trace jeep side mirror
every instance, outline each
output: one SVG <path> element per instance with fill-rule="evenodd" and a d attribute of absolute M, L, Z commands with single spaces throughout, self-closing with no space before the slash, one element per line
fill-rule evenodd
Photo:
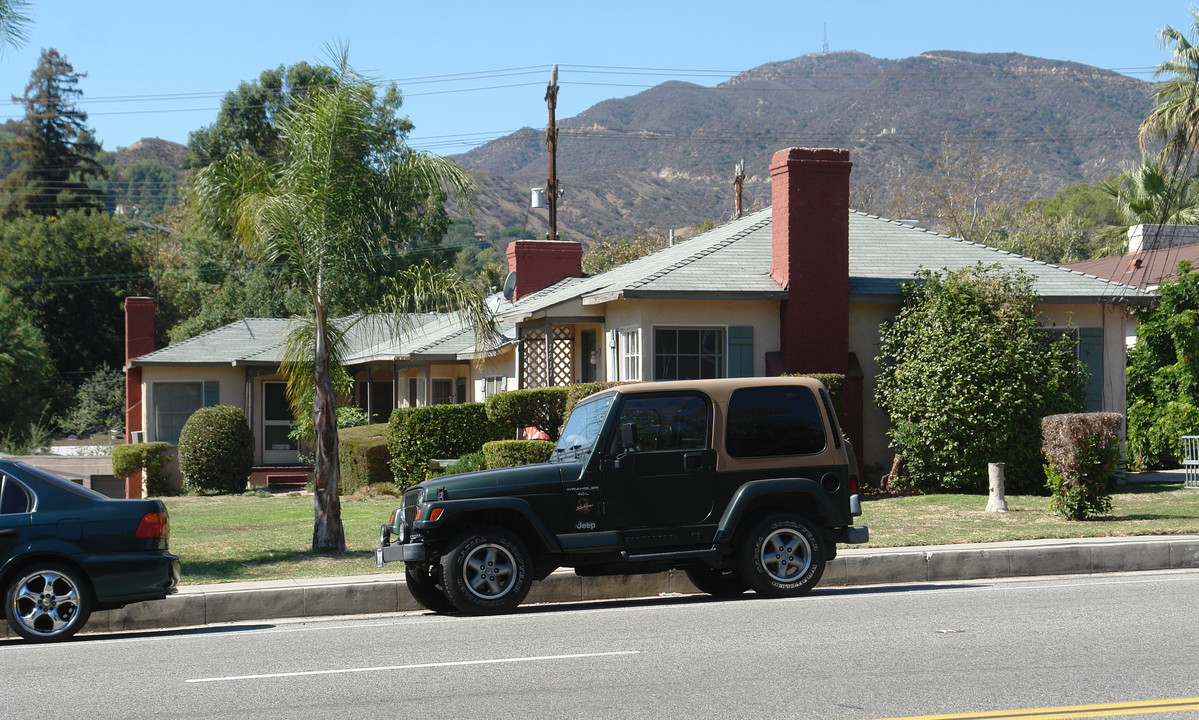
<path fill-rule="evenodd" d="M 629 422 L 621 425 L 621 440 L 624 453 L 630 452 L 637 444 L 637 429 L 635 423 Z"/>

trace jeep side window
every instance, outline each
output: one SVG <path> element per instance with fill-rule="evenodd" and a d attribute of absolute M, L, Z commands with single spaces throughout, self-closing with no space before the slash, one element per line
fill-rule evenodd
<path fill-rule="evenodd" d="M 655 396 L 631 395 L 625 397 L 618 424 L 632 423 L 636 428 L 637 446 L 633 448 L 622 448 L 618 437 L 616 453 L 627 451 L 637 452 L 706 449 L 708 445 L 710 413 L 707 400 L 700 396 L 688 395 Z"/>
<path fill-rule="evenodd" d="M 808 388 L 792 386 L 742 388 L 734 391 L 730 397 L 727 414 L 726 449 L 731 457 L 764 457 L 811 454 L 823 451 L 826 441 L 823 420 L 815 397 Z"/>

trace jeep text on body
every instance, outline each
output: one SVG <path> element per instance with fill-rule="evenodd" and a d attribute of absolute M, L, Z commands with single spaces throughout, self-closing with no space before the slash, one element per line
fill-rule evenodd
<path fill-rule="evenodd" d="M 547 463 L 433 478 L 409 489 L 382 534 L 377 563 L 404 561 L 408 588 L 418 603 L 431 610 L 480 614 L 510 611 L 524 599 L 532 583 L 560 567 L 573 567 L 578 575 L 635 574 L 682 568 L 699 590 L 715 595 L 737 595 L 748 589 L 773 597 L 799 596 L 814 587 L 839 543 L 866 543 L 869 530 L 852 522 L 860 512 L 856 460 L 838 425 L 830 396 L 820 382 L 810 378 L 749 378 L 634 384 L 609 389 L 582 400 L 568 418 L 551 459 Z"/>

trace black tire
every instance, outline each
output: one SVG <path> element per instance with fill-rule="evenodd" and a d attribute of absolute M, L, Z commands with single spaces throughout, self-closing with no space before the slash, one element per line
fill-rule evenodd
<path fill-rule="evenodd" d="M 737 569 L 725 570 L 718 570 L 706 565 L 699 565 L 686 568 L 686 575 L 693 585 L 702 592 L 717 597 L 734 597 L 742 594 L 748 589 L 748 585 Z"/>
<path fill-rule="evenodd" d="M 822 576 L 826 562 L 825 546 L 821 532 L 802 516 L 789 513 L 776 513 L 764 517 L 752 526 L 738 552 L 739 568 L 746 583 L 757 593 L 769 597 L 796 597 L 804 595 L 814 587 Z"/>
<path fill-rule="evenodd" d="M 467 530 L 452 541 L 441 559 L 441 577 L 446 597 L 457 610 L 470 615 L 482 615 L 509 612 L 522 602 L 530 589 L 532 580 L 532 566 L 530 553 L 523 542 L 511 532 L 498 527 L 483 526 Z"/>
<path fill-rule="evenodd" d="M 55 642 L 68 639 L 82 628 L 90 616 L 92 604 L 90 588 L 82 575 L 74 570 L 56 563 L 41 563 L 23 568 L 5 589 L 4 608 L 7 621 L 12 630 L 27 640 L 34 642 Z"/>
<path fill-rule="evenodd" d="M 405 563 L 406 584 L 409 592 L 419 605 L 430 611 L 441 614 L 451 612 L 454 608 L 440 587 L 437 586 L 433 577 L 433 567 L 426 565 L 420 565 Z"/>

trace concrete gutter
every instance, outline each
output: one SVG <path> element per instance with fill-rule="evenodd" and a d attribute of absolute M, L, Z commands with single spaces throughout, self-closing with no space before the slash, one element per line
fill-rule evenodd
<path fill-rule="evenodd" d="M 828 566 L 817 588 L 961 581 L 976 579 L 1199 568 L 1199 534 L 1183 535 L 1024 541 L 880 549 L 842 549 Z M 408 594 L 402 572 L 363 576 L 183 586 L 178 593 L 164 600 L 133 604 L 122 609 L 94 613 L 85 629 L 86 633 L 123 632 L 204 626 L 225 623 L 293 618 L 416 611 L 423 610 Z M 532 587 L 525 604 L 578 602 L 693 594 L 698 592 L 681 571 L 629 576 L 579 577 L 570 570 L 560 570 Z M 3 638 L 17 637 L 4 625 Z"/>

